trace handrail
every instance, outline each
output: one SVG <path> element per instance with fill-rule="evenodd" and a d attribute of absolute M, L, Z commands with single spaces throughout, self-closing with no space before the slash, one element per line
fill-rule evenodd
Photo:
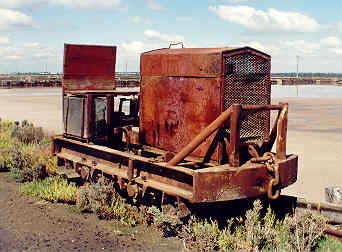
<path fill-rule="evenodd" d="M 275 131 L 277 131 L 276 141 L 277 139 L 277 152 L 276 159 L 286 159 L 286 143 L 287 123 L 288 103 L 280 104 L 278 105 L 247 105 L 233 104 L 208 126 L 204 129 L 188 144 L 170 160 L 167 164 L 175 167 L 178 164 L 192 152 L 204 141 L 223 124 L 231 117 L 230 124 L 231 131 L 230 138 L 230 146 L 228 155 L 229 159 L 229 164 L 234 167 L 239 166 L 239 157 L 240 135 L 239 119 L 240 117 L 241 111 L 248 110 L 254 110 L 258 111 L 265 110 L 279 110 L 279 114 L 271 133 L 271 137 L 270 141 L 274 140 Z"/>

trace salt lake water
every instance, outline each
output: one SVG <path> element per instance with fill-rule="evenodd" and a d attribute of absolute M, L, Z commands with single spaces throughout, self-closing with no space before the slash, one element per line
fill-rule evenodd
<path fill-rule="evenodd" d="M 272 85 L 272 91 L 271 89 L 272 98 L 342 98 L 342 86 L 326 85 L 308 85 L 288 86 Z M 43 92 L 41 88 L 30 88 L 26 89 L 22 88 L 20 89 L 0 89 L 0 97 L 3 96 L 31 97 L 36 96 L 61 96 L 62 94 L 61 88 L 44 88 Z M 138 91 L 140 88 L 118 88 L 118 90 L 125 90 Z"/>
<path fill-rule="evenodd" d="M 295 86 L 291 85 L 289 86 L 272 85 L 271 94 L 272 94 L 272 98 L 342 98 L 342 86 L 326 85 L 301 85 Z"/>

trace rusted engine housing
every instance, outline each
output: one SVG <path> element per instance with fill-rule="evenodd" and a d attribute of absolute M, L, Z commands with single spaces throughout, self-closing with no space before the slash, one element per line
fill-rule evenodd
<path fill-rule="evenodd" d="M 161 49 L 143 53 L 141 59 L 140 138 L 143 144 L 163 149 L 175 153 L 179 151 L 225 110 L 234 103 L 245 105 L 263 105 L 270 104 L 270 56 L 249 47 L 233 48 L 201 48 Z M 241 123 L 241 136 L 243 141 L 252 140 L 262 140 L 268 137 L 269 129 L 269 112 L 265 111 L 248 116 Z M 191 154 L 197 157 L 204 157 L 213 139 L 212 135 Z M 220 143 L 212 156 L 212 160 L 221 162 L 222 158 L 223 147 Z"/>
<path fill-rule="evenodd" d="M 80 52 L 80 46 L 73 46 L 65 50 L 65 74 L 63 82 L 63 98 L 81 99 L 79 111 L 83 110 L 83 117 L 78 115 L 76 122 L 76 133 L 68 134 L 68 127 L 63 135 L 53 137 L 51 147 L 61 165 L 65 165 L 85 179 L 91 179 L 97 174 L 103 174 L 110 178 L 131 196 L 135 197 L 140 194 L 142 198 L 151 191 L 161 192 L 162 200 L 168 195 L 193 203 L 224 201 L 258 196 L 266 193 L 272 197 L 278 195 L 273 193 L 294 183 L 297 178 L 298 156 L 286 154 L 286 141 L 288 104 L 270 105 L 270 56 L 249 47 L 233 48 L 161 49 L 141 54 L 141 77 L 140 110 L 133 109 L 129 115 L 123 115 L 121 109 L 115 110 L 115 97 L 137 95 L 137 92 L 130 92 L 113 90 L 114 84 L 110 79 L 108 69 L 115 65 L 115 54 L 111 49 L 93 46 L 82 47 L 87 53 Z M 106 105 L 102 112 L 106 126 L 103 141 L 96 141 L 97 135 L 88 134 L 96 122 L 96 99 L 104 99 Z M 91 75 L 93 65 L 92 56 L 100 63 L 103 56 L 104 61 L 98 65 L 97 74 Z M 270 130 L 270 110 L 279 112 Z M 135 105 L 140 99 L 135 97 L 129 105 Z M 66 119 L 68 111 L 74 114 L 79 112 L 65 109 Z M 92 82 L 93 78 L 100 82 L 103 77 L 103 83 Z M 270 153 L 275 142 L 275 153 Z M 87 57 L 90 65 L 84 68 L 79 66 L 87 65 Z M 140 114 L 140 126 L 136 126 Z M 271 155 L 273 164 L 269 165 Z M 89 69 L 90 73 L 81 69 Z M 80 67 L 80 74 L 76 73 Z"/>

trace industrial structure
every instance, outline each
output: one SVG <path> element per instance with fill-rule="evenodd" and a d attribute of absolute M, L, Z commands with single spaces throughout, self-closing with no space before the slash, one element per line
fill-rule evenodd
<path fill-rule="evenodd" d="M 91 46 L 66 44 L 64 54 L 63 105 L 64 134 L 52 138 L 52 152 L 58 157 L 59 165 L 65 165 L 86 180 L 95 180 L 100 174 L 113 180 L 119 189 L 125 191 L 132 198 L 143 198 L 148 194 L 159 195 L 162 205 L 171 198 L 175 200 L 181 208 L 193 203 L 225 201 L 258 196 L 266 193 L 270 199 L 277 199 L 281 189 L 296 182 L 298 157 L 286 151 L 288 104 L 271 105 L 270 56 L 264 53 L 249 47 L 159 49 L 141 54 L 140 67 L 141 79 L 139 92 L 121 91 L 115 88 L 115 74 L 116 46 Z"/>

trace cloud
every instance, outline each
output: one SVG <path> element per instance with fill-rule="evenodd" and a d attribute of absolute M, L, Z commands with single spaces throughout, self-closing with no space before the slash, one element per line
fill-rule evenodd
<path fill-rule="evenodd" d="M 342 33 L 342 21 L 339 21 L 336 26 L 338 32 Z"/>
<path fill-rule="evenodd" d="M 9 38 L 4 36 L 0 36 L 0 46 L 3 45 L 8 45 L 10 41 Z"/>
<path fill-rule="evenodd" d="M 177 17 L 176 20 L 178 22 L 191 22 L 192 20 L 192 18 L 190 17 Z"/>
<path fill-rule="evenodd" d="M 34 60 L 32 61 L 39 60 L 56 59 L 57 55 L 57 53 L 56 49 L 51 48 L 47 46 L 44 46 L 38 43 L 24 43 L 26 44 L 16 45 L 11 45 L 1 46 L 0 44 L 0 57 L 5 61 L 17 61 Z"/>
<path fill-rule="evenodd" d="M 29 16 L 23 13 L 17 11 L 6 9 L 0 9 L 0 31 L 12 31 L 16 29 L 25 28 L 31 28 L 35 27 L 34 21 L 33 21 L 32 17 Z"/>
<path fill-rule="evenodd" d="M 161 48 L 162 47 L 160 44 L 156 43 L 153 44 L 147 43 L 140 41 L 134 41 L 130 42 L 125 42 L 119 45 L 123 49 L 123 51 L 122 53 L 127 56 L 135 56 L 143 52 L 149 51 L 155 49 Z"/>
<path fill-rule="evenodd" d="M 60 5 L 66 6 L 71 8 L 75 8 L 94 9 L 114 9 L 119 8 L 121 7 L 120 3 L 121 4 L 120 0 L 50 0 L 50 2 Z"/>
<path fill-rule="evenodd" d="M 341 55 L 342 53 L 342 40 L 334 36 L 329 36 L 331 37 L 326 37 L 321 39 L 320 42 L 322 45 L 327 47 L 327 49 L 335 55 Z"/>
<path fill-rule="evenodd" d="M 283 42 L 283 46 L 290 50 L 296 51 L 301 54 L 312 55 L 316 52 L 321 48 L 320 44 L 318 43 L 307 42 L 303 40 L 294 40 L 290 41 L 285 41 Z"/>
<path fill-rule="evenodd" d="M 266 46 L 257 41 L 251 41 L 253 42 L 249 42 L 243 45 L 244 46 L 248 46 L 258 50 L 262 52 L 269 53 L 271 53 L 272 49 L 272 47 L 266 45 Z"/>
<path fill-rule="evenodd" d="M 13 9 L 18 9 L 28 7 L 33 8 L 40 7 L 49 3 L 51 1 L 47 0 L 1 0 L 0 4 L 0 8 Z"/>
<path fill-rule="evenodd" d="M 132 16 L 131 21 L 134 23 L 140 23 L 142 21 L 141 17 L 137 16 L 133 17 Z"/>
<path fill-rule="evenodd" d="M 218 7 L 214 6 L 209 6 L 209 10 L 213 11 L 215 13 L 222 19 L 234 23 L 239 24 L 251 30 L 259 32 L 268 31 L 285 31 L 308 32 L 318 32 L 321 27 L 316 20 L 310 17 L 305 15 L 298 12 L 289 12 L 281 11 L 271 8 L 266 11 L 260 10 L 247 6 L 233 6 L 219 5 Z"/>
<path fill-rule="evenodd" d="M 342 42 L 339 38 L 332 36 L 328 37 L 327 37 L 320 40 L 320 42 L 322 45 L 331 46 L 337 46 L 342 44 Z"/>
<path fill-rule="evenodd" d="M 155 38 L 161 41 L 168 42 L 179 42 L 184 41 L 184 37 L 180 35 L 176 35 L 162 34 L 157 31 L 151 30 L 145 30 L 144 33 L 145 36 L 151 38 Z"/>
<path fill-rule="evenodd" d="M 73 8 L 96 9 L 117 9 L 122 8 L 120 0 L 1 0 L 0 4 L 0 8 L 16 9 L 25 8 L 35 8 L 50 5 L 59 5 L 68 7 Z"/>
<path fill-rule="evenodd" d="M 341 55 L 342 55 L 342 48 L 333 48 L 331 51 L 336 54 Z"/>
<path fill-rule="evenodd" d="M 149 25 L 153 24 L 152 23 L 150 20 L 142 18 L 139 16 L 135 16 L 130 18 L 131 22 L 138 24 L 141 23 Z"/>
<path fill-rule="evenodd" d="M 155 10 L 159 10 L 164 9 L 164 6 L 159 3 L 158 0 L 147 0 L 147 5 L 150 9 Z"/>
<path fill-rule="evenodd" d="M 224 0 L 225 2 L 234 3 L 238 3 L 252 1 L 250 0 Z"/>
<path fill-rule="evenodd" d="M 240 44 L 236 46 L 249 46 L 256 49 L 271 55 L 271 56 L 287 58 L 292 56 L 295 57 L 295 55 L 308 56 L 314 56 L 320 53 L 322 47 L 320 43 L 310 42 L 302 40 L 288 40 L 282 41 L 274 41 L 263 43 L 259 41 L 251 41 Z"/>

